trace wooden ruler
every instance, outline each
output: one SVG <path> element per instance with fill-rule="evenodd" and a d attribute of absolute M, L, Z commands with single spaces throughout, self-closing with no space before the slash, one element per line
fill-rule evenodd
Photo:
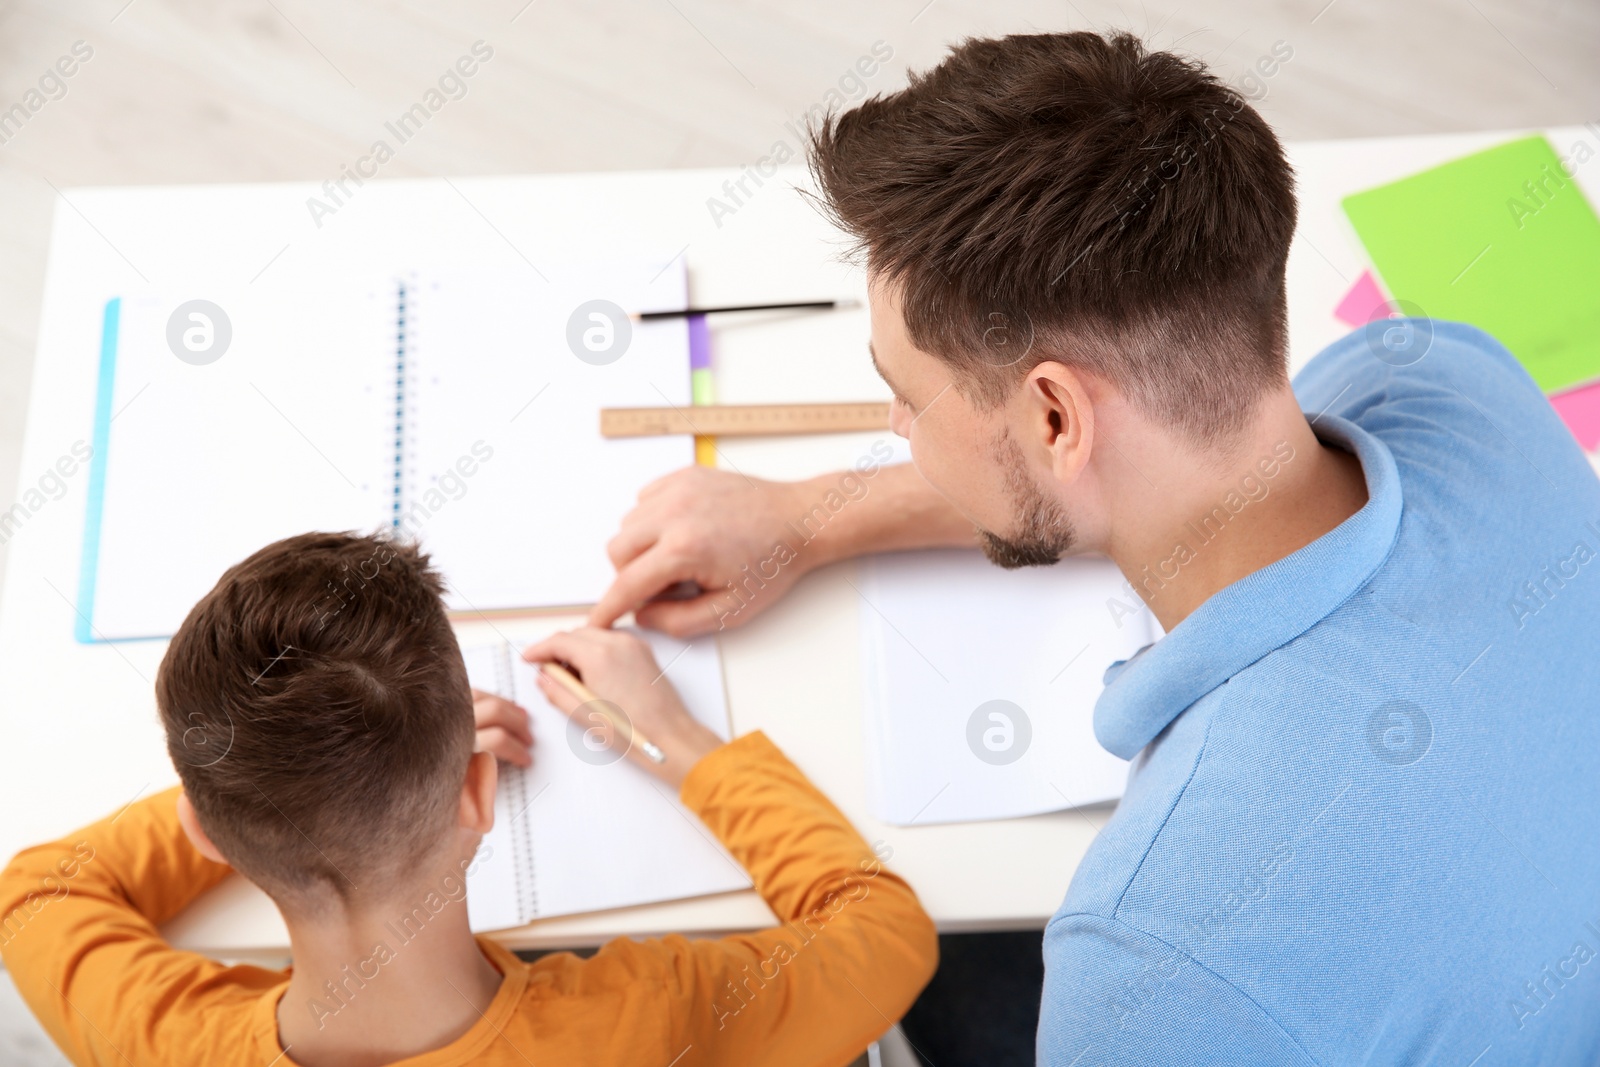
<path fill-rule="evenodd" d="M 772 436 L 884 430 L 888 428 L 890 404 L 886 403 L 839 403 L 687 406 L 680 408 L 612 408 L 600 410 L 601 432 L 605 438 L 614 438 L 687 434 L 705 436 Z"/>

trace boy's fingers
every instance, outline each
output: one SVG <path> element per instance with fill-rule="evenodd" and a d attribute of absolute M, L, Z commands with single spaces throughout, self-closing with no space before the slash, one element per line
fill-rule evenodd
<path fill-rule="evenodd" d="M 519 766 L 532 766 L 532 756 L 529 747 L 502 728 L 496 726 L 477 730 L 475 749 L 493 754 L 497 758 Z"/>
<path fill-rule="evenodd" d="M 558 660 L 573 664 L 581 669 L 588 652 L 593 646 L 593 638 L 580 630 L 554 634 L 525 648 L 521 656 L 526 662 L 540 663 Z"/>
<path fill-rule="evenodd" d="M 501 704 L 517 707 L 515 702 L 497 693 L 473 688 L 471 691 L 475 712 L 479 709 Z"/>
<path fill-rule="evenodd" d="M 517 737 L 525 744 L 531 745 L 534 740 L 529 717 L 525 709 L 503 698 L 491 695 L 479 698 L 474 707 L 476 725 L 480 730 L 492 727 L 500 727 Z"/>
<path fill-rule="evenodd" d="M 643 604 L 658 593 L 680 580 L 693 578 L 683 561 L 666 551 L 658 543 L 617 572 L 617 576 L 590 613 L 588 624 L 597 627 L 609 627 L 620 617 Z"/>
<path fill-rule="evenodd" d="M 537 677 L 540 690 L 554 707 L 569 716 L 581 706 L 584 702 L 564 686 L 546 674 L 541 670 Z"/>
<path fill-rule="evenodd" d="M 585 624 L 572 630 L 554 634 L 525 648 L 521 657 L 528 662 L 564 661 L 583 671 L 595 665 L 597 658 L 608 654 L 637 640 L 632 634 Z"/>

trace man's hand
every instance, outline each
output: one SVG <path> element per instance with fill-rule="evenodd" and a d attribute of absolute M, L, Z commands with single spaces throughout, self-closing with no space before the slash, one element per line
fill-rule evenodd
<path fill-rule="evenodd" d="M 813 502 L 804 483 L 773 482 L 702 467 L 690 467 L 648 484 L 607 549 L 618 576 L 589 615 L 590 626 L 607 627 L 631 610 L 640 625 L 681 637 L 742 624 L 780 597 L 804 573 L 828 559 L 814 546 L 804 545 L 789 524 L 801 520 Z M 663 591 L 683 581 L 695 583 L 703 592 L 689 600 L 651 600 Z M 761 584 L 741 585 L 753 573 Z"/>
<path fill-rule="evenodd" d="M 473 697 L 476 732 L 474 751 L 493 753 L 498 759 L 523 767 L 532 766 L 531 748 L 534 742 L 530 719 L 526 710 L 508 699 L 473 688 L 471 692 Z"/>
<path fill-rule="evenodd" d="M 559 662 L 570 666 L 596 696 L 614 707 L 605 709 L 609 715 L 620 711 L 629 725 L 662 749 L 666 761 L 656 764 L 634 745 L 626 754 L 640 766 L 677 789 L 696 762 L 723 743 L 722 739 L 691 716 L 657 664 L 648 645 L 632 633 L 589 627 L 558 634 L 525 649 L 522 658 L 533 663 Z M 585 727 L 605 728 L 604 719 L 568 689 L 541 671 L 538 682 L 547 700 Z"/>
<path fill-rule="evenodd" d="M 825 564 L 864 553 L 935 547 L 976 547 L 974 526 L 937 493 L 909 463 L 885 466 L 869 463 L 802 482 L 773 482 L 701 467 L 680 470 L 647 486 L 606 550 L 619 574 L 588 617 L 591 626 L 608 627 L 631 610 L 640 625 L 682 637 L 744 624 L 783 596 L 803 574 Z M 689 600 L 652 600 L 680 582 L 697 584 L 703 592 Z"/>

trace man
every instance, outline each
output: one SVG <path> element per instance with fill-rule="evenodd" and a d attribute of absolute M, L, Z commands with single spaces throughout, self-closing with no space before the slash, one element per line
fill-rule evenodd
<path fill-rule="evenodd" d="M 811 161 L 824 205 L 867 253 L 874 361 L 894 393 L 892 428 L 909 440 L 915 465 L 880 472 L 865 497 L 838 513 L 732 622 L 746 623 L 808 568 L 867 552 L 975 543 L 1000 566 L 1047 565 L 1072 552 L 1108 554 L 1167 635 L 1111 670 L 1095 713 L 1100 742 L 1134 764 L 1123 803 L 1085 857 L 1043 939 L 1046 973 L 1037 1047 L 1043 1064 L 1596 1063 L 1600 1058 L 1600 850 L 1594 839 L 1600 781 L 1588 764 L 1599 747 L 1600 489 L 1583 456 L 1512 354 L 1474 328 L 1422 319 L 1388 320 L 1331 346 L 1288 382 L 1284 269 L 1296 217 L 1291 173 L 1275 135 L 1238 95 L 1192 61 L 1144 50 L 1132 36 L 1078 33 L 968 41 L 905 89 L 832 119 L 815 134 Z M 716 628 L 718 603 L 749 562 L 768 557 L 829 483 L 775 484 L 693 469 L 649 487 L 609 548 L 619 574 L 590 621 L 605 626 L 630 609 L 643 624 L 682 634 Z M 688 602 L 651 598 L 680 580 L 706 591 Z"/>

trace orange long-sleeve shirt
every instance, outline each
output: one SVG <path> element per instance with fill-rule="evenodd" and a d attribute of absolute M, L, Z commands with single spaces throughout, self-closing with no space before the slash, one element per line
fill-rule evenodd
<path fill-rule="evenodd" d="M 682 799 L 743 865 L 783 926 L 719 939 L 614 940 L 588 960 L 562 952 L 526 964 L 489 939 L 478 944 L 505 979 L 482 1021 L 449 1046 L 401 1061 L 407 1067 L 516 1064 L 845 1065 L 904 1012 L 933 973 L 937 952 L 935 930 L 908 885 L 888 871 L 838 810 L 764 736 L 756 732 L 705 756 L 682 785 Z M 289 981 L 289 972 L 223 964 L 165 944 L 157 929 L 230 871 L 200 855 L 183 835 L 176 813 L 174 788 L 67 837 L 20 853 L 0 876 L 0 951 L 23 996 L 57 1043 L 79 1065 L 138 1067 L 293 1067 L 277 1038 L 276 1007 Z"/>

